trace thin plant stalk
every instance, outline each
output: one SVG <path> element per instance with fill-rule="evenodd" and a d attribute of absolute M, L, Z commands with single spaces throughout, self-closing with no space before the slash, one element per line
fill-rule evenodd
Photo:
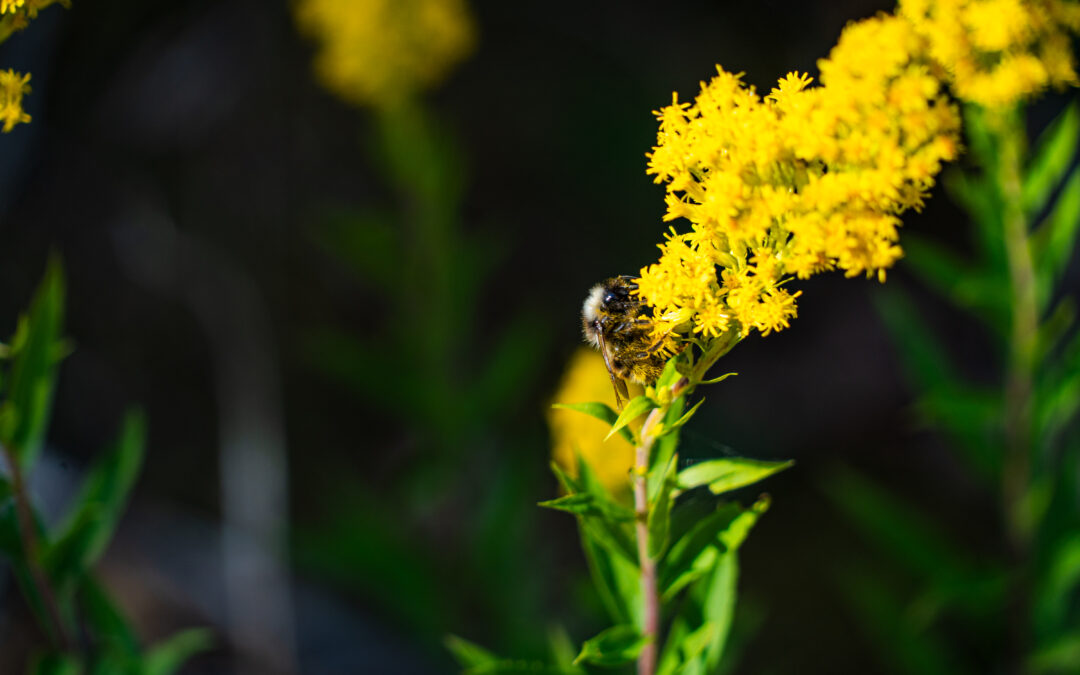
<path fill-rule="evenodd" d="M 74 644 L 66 629 L 55 594 L 39 559 L 40 543 L 38 537 L 33 513 L 22 469 L 14 453 L 8 447 L 3 447 L 3 452 L 11 473 L 12 487 L 18 521 L 20 541 L 28 570 L 36 592 L 44 607 L 52 628 L 52 638 L 63 650 L 70 650 Z"/>
<path fill-rule="evenodd" d="M 639 435 L 640 440 L 636 447 L 633 480 L 636 529 L 643 611 L 642 624 L 642 634 L 646 642 L 638 658 L 637 669 L 638 675 L 654 675 L 656 668 L 659 649 L 661 610 L 657 578 L 657 562 L 649 553 L 649 536 L 648 525 L 650 513 L 647 482 L 651 452 L 658 433 L 662 433 L 662 423 L 670 407 L 670 402 L 679 396 L 689 395 L 718 359 L 730 351 L 739 341 L 739 332 L 732 329 L 719 338 L 706 345 L 700 358 L 693 366 L 687 376 L 679 379 L 661 399 L 665 404 L 652 410 L 646 418 Z"/>
<path fill-rule="evenodd" d="M 1038 310 L 1035 272 L 1029 235 L 1029 224 L 1023 208 L 1021 170 L 1024 140 L 1024 132 L 1017 113 L 1000 112 L 991 115 L 991 125 L 1001 142 L 996 179 L 1000 188 L 1003 202 L 1002 227 L 1011 285 L 1012 320 L 1005 394 L 1005 418 L 1006 454 L 1004 460 L 1002 491 L 1003 505 L 1014 547 L 1022 554 L 1031 535 L 1029 519 L 1025 514 L 1025 496 L 1030 476 L 1032 394 L 1038 329 Z"/>

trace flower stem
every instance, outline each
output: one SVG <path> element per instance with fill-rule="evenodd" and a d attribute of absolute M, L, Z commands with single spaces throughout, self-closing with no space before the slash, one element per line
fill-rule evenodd
<path fill-rule="evenodd" d="M 1002 506 L 1016 567 L 1023 568 L 1028 562 L 1033 524 L 1027 497 L 1031 478 L 1033 384 L 1036 364 L 1039 312 L 1035 272 L 1029 235 L 1029 224 L 1023 207 L 1021 168 L 1026 138 L 1021 116 L 1015 112 L 1001 111 L 991 115 L 990 123 L 1000 142 L 996 180 L 1002 196 L 1002 234 L 1010 277 L 1012 321 L 1004 396 L 1005 445 L 1002 472 Z M 1011 662 L 1021 664 L 1028 647 L 1028 621 L 1030 617 L 1030 589 L 1021 574 L 1010 598 L 1012 646 Z M 1015 672 L 1024 672 L 1022 665 Z"/>
<path fill-rule="evenodd" d="M 649 509 L 647 485 L 648 466 L 651 448 L 654 441 L 651 431 L 664 417 L 668 406 L 662 406 L 651 411 L 641 430 L 641 440 L 636 449 L 634 477 L 634 491 L 638 553 L 643 610 L 642 635 L 648 640 L 638 658 L 638 675 L 654 675 L 657 662 L 660 621 L 660 604 L 658 591 L 656 562 L 649 553 L 649 534 L 648 529 Z"/>
<path fill-rule="evenodd" d="M 73 644 L 62 619 L 56 597 L 39 559 L 39 543 L 34 516 L 30 502 L 22 469 L 14 453 L 4 445 L 3 452 L 11 473 L 13 495 L 19 525 L 18 529 L 26 566 L 36 591 L 45 610 L 52 629 L 50 637 L 59 648 L 69 651 Z"/>
<path fill-rule="evenodd" d="M 1003 235 L 1011 284 L 1012 321 L 1008 368 L 1005 387 L 1005 429 L 1006 443 L 1002 483 L 1003 504 L 1013 545 L 1021 552 L 1026 549 L 1031 533 L 1030 519 L 1026 513 L 1025 498 L 1030 478 L 1032 396 L 1038 331 L 1038 306 L 1035 271 L 1032 256 L 1027 221 L 1022 202 L 1021 162 L 1023 153 L 1024 133 L 1018 115 L 1001 113 L 992 118 L 1000 143 L 997 179 L 1003 198 Z"/>

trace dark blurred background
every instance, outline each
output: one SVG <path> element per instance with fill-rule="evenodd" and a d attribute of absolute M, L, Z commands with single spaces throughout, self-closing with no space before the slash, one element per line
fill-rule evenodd
<path fill-rule="evenodd" d="M 426 100 L 455 139 L 465 163 L 461 234 L 488 267 L 450 370 L 466 379 L 489 364 L 505 327 L 522 320 L 530 349 L 508 357 L 521 377 L 507 385 L 498 414 L 450 432 L 379 404 L 377 374 L 386 371 L 387 346 L 371 337 L 394 315 L 384 290 L 357 275 L 325 235 L 335 218 L 393 205 L 393 192 L 373 166 L 372 116 L 327 94 L 311 76 L 312 46 L 296 32 L 287 3 L 261 0 L 76 0 L 71 10 L 50 10 L 0 48 L 0 65 L 32 72 L 31 122 L 0 138 L 0 328 L 9 335 L 53 249 L 63 257 L 69 284 L 67 331 L 76 349 L 62 367 L 48 460 L 34 480 L 47 513 L 112 434 L 126 406 L 143 405 L 150 423 L 147 462 L 125 519 L 100 571 L 148 641 L 188 625 L 211 625 L 222 637 L 216 650 L 188 665 L 189 673 L 236 673 L 237 617 L 229 615 L 227 579 L 256 568 L 289 585 L 277 630 L 296 637 L 263 646 L 282 673 L 449 673 L 454 666 L 439 642 L 450 631 L 509 656 L 541 655 L 549 627 L 561 623 L 577 641 L 603 627 L 602 610 L 590 590 L 572 519 L 533 506 L 555 494 L 542 418 L 564 363 L 580 342 L 579 305 L 592 282 L 649 264 L 663 233 L 663 189 L 645 175 L 645 155 L 656 139 L 655 111 L 677 90 L 685 101 L 720 63 L 765 92 L 788 70 L 815 71 L 847 22 L 892 8 L 888 2 L 470 2 L 479 29 L 477 50 Z M 774 504 L 743 548 L 740 617 L 744 622 L 741 673 L 886 673 L 843 599 L 844 561 L 874 555 L 827 499 L 831 472 L 846 463 L 923 506 L 944 532 L 988 553 L 1000 546 L 996 503 L 911 416 L 909 391 L 872 301 L 878 283 L 827 274 L 802 284 L 799 317 L 788 331 L 740 344 L 722 366 L 741 375 L 712 388 L 692 431 L 754 458 L 795 458 L 797 467 L 766 483 Z M 264 499 L 263 525 L 287 534 L 288 582 L 265 560 L 227 571 L 220 526 Z M 902 264 L 888 282 L 906 286 L 973 375 L 994 382 L 993 352 L 976 327 L 906 280 Z M 17 594 L 6 582 L 0 598 L 0 673 L 17 672 L 36 639 Z M 904 226 L 963 249 L 968 229 L 960 214 L 940 195 Z M 325 335 L 352 335 L 359 341 L 336 356 Z M 1031 124 L 1041 126 L 1059 104 L 1052 97 L 1032 113 Z M 241 494 L 231 513 L 222 485 Z M 417 369 L 395 350 L 394 368 Z M 244 456 L 249 441 L 263 449 Z M 237 462 L 221 461 L 231 446 Z"/>

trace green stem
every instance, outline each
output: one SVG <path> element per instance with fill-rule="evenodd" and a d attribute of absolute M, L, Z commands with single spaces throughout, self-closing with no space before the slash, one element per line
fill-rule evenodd
<path fill-rule="evenodd" d="M 39 559 L 40 545 L 37 535 L 37 529 L 21 466 L 14 453 L 4 445 L 3 452 L 11 473 L 13 494 L 19 526 L 19 534 L 26 566 L 36 591 L 46 612 L 51 628 L 50 636 L 59 648 L 70 650 L 73 644 L 61 615 L 56 597 Z"/>
<path fill-rule="evenodd" d="M 643 609 L 642 634 L 648 641 L 638 658 L 638 675 L 653 675 L 657 664 L 660 621 L 661 616 L 656 562 L 649 553 L 649 535 L 648 530 L 649 508 L 647 488 L 648 463 L 654 439 L 652 431 L 666 414 L 667 405 L 651 411 L 641 429 L 640 442 L 636 449 L 636 457 L 634 473 L 634 491 L 637 541 Z"/>
<path fill-rule="evenodd" d="M 1034 525 L 1027 498 L 1031 477 L 1033 385 L 1036 363 L 1039 314 L 1035 272 L 1029 236 L 1029 224 L 1024 210 L 1022 192 L 1022 165 L 1026 140 L 1022 119 L 1017 111 L 994 111 L 989 114 L 989 126 L 998 137 L 999 151 L 995 177 L 1002 197 L 1002 233 L 1010 279 L 1012 318 L 1004 396 L 1004 419 L 1005 443 L 1001 485 L 1004 516 L 1017 567 L 1022 570 L 1027 564 Z M 1028 648 L 1028 625 L 1030 617 L 1030 591 L 1025 575 L 1021 574 L 1013 590 L 1009 611 L 1013 653 L 1011 657 L 1016 673 L 1024 672 L 1023 665 Z"/>
<path fill-rule="evenodd" d="M 634 490 L 637 544 L 643 607 L 642 634 L 648 641 L 638 658 L 637 670 L 639 675 L 655 675 L 659 648 L 661 609 L 658 587 L 656 561 L 649 553 L 649 536 L 648 525 L 650 510 L 648 497 L 647 478 L 652 447 L 656 440 L 654 432 L 666 417 L 672 401 L 680 396 L 690 394 L 697 385 L 704 380 L 706 374 L 716 361 L 731 350 L 740 340 L 739 330 L 731 330 L 709 343 L 701 357 L 694 365 L 690 373 L 671 386 L 669 394 L 660 398 L 666 403 L 652 410 L 645 420 L 639 435 L 640 441 L 636 448 L 633 486 Z"/>
<path fill-rule="evenodd" d="M 1032 450 L 1031 426 L 1032 422 L 1032 400 L 1039 318 L 1035 272 L 1029 236 L 1029 224 L 1023 209 L 1021 167 L 1025 140 L 1024 129 L 1017 114 L 1000 112 L 991 116 L 991 123 L 1000 140 L 997 179 L 1003 202 L 1002 225 L 1011 285 L 1012 322 L 1005 390 L 1005 427 L 1006 443 L 1002 483 L 1003 504 L 1013 545 L 1022 553 L 1028 546 L 1032 527 L 1025 505 L 1031 470 L 1030 461 Z"/>

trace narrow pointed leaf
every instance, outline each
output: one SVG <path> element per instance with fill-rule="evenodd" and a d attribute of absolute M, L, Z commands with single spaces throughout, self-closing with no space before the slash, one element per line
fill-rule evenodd
<path fill-rule="evenodd" d="M 178 633 L 150 648 L 144 660 L 143 675 L 172 675 L 192 657 L 211 648 L 214 643 L 213 635 L 209 630 L 197 628 L 185 630 Z"/>
<path fill-rule="evenodd" d="M 1045 205 L 1054 189 L 1060 182 L 1075 156 L 1080 138 L 1080 110 L 1075 102 L 1055 119 L 1041 136 L 1033 153 L 1033 158 L 1024 175 L 1022 190 L 1022 200 L 1025 211 L 1030 215 L 1037 215 Z"/>
<path fill-rule="evenodd" d="M 587 402 L 583 403 L 553 404 L 552 408 L 571 410 L 585 414 L 605 422 L 610 425 L 614 424 L 618 418 L 618 414 L 607 404 L 600 402 Z M 634 443 L 635 441 L 629 429 L 622 428 L 619 432 L 627 442 Z"/>
<path fill-rule="evenodd" d="M 678 483 L 681 488 L 690 489 L 704 485 L 708 485 L 711 492 L 719 494 L 737 489 L 757 482 L 793 465 L 793 461 L 773 462 L 741 458 L 722 458 L 697 463 L 679 472 Z"/>
<path fill-rule="evenodd" d="M 444 638 L 444 645 L 451 653 L 460 666 L 467 669 L 495 663 L 499 661 L 499 657 L 490 651 L 458 636 L 450 634 Z"/>
<path fill-rule="evenodd" d="M 626 406 L 612 425 L 612 427 L 605 439 L 609 438 L 615 433 L 625 428 L 630 423 L 649 411 L 658 407 L 658 404 L 647 396 L 638 396 L 628 402 Z"/>
<path fill-rule="evenodd" d="M 96 464 L 88 474 L 76 503 L 76 507 L 43 551 L 43 562 L 58 585 L 64 586 L 72 583 L 96 562 L 110 539 L 123 510 L 142 464 L 144 436 L 144 423 L 141 414 L 129 413 L 125 420 L 120 434 L 114 445 Z"/>
<path fill-rule="evenodd" d="M 0 440 L 15 452 L 24 472 L 28 472 L 41 447 L 51 410 L 57 363 L 63 358 L 65 349 L 61 340 L 64 299 L 64 281 L 59 263 L 54 259 L 49 264 L 25 321 L 21 322 L 19 333 L 13 343 L 14 358 L 8 399 L 0 412 Z"/>
<path fill-rule="evenodd" d="M 648 641 L 634 625 L 618 625 L 604 631 L 584 643 L 574 663 L 579 664 L 583 663 L 604 666 L 616 666 L 631 662 L 638 656 Z"/>

